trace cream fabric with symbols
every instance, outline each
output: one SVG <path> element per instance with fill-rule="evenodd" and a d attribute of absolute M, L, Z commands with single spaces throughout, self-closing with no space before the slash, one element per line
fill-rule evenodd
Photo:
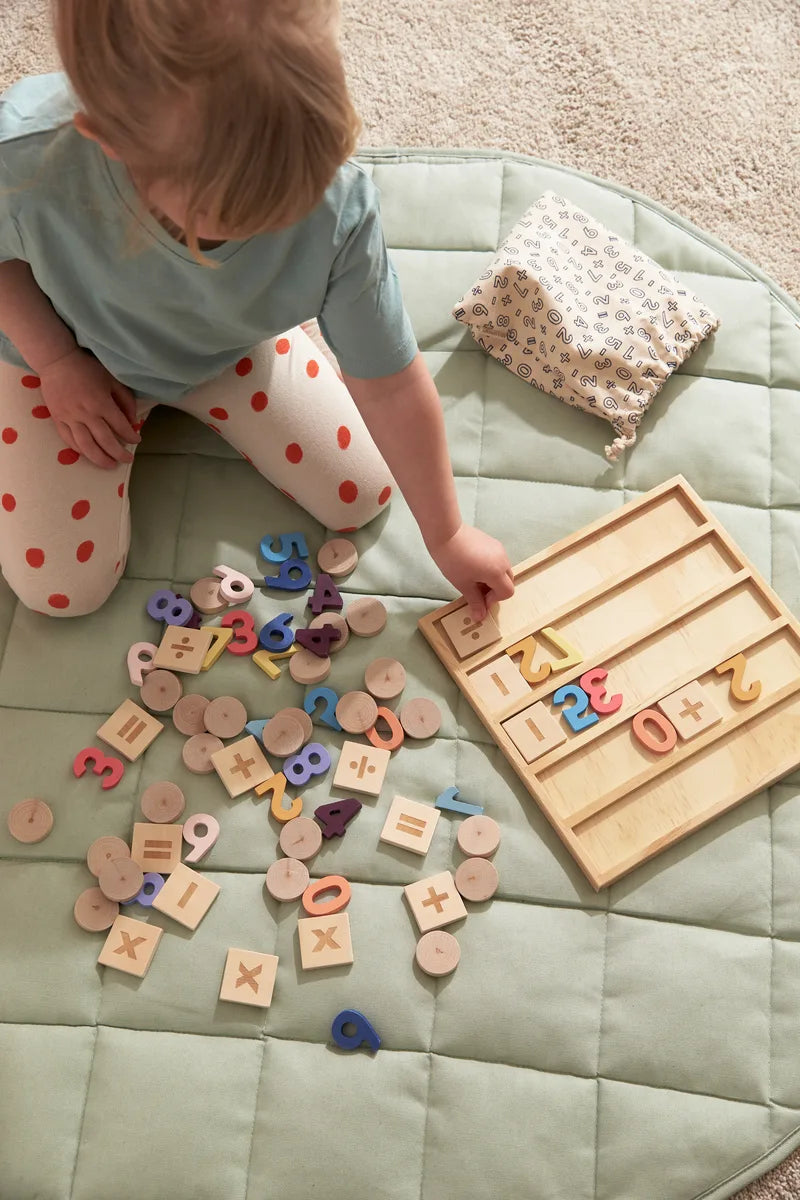
<path fill-rule="evenodd" d="M 548 191 L 521 217 L 499 249 L 495 259 L 453 309 L 453 316 L 466 325 L 479 345 L 518 376 L 547 393 L 610 422 L 616 435 L 605 454 L 612 461 L 635 442 L 641 418 L 667 379 L 721 323 L 708 306 L 659 265 L 563 197 Z"/>

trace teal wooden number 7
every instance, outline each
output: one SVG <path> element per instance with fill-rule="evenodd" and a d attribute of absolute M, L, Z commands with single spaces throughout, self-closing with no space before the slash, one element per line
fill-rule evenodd
<path fill-rule="evenodd" d="M 590 703 L 589 696 L 585 690 L 576 684 L 567 684 L 556 690 L 551 698 L 554 706 L 562 705 L 567 698 L 574 697 L 575 703 L 562 709 L 562 715 L 574 732 L 579 732 L 591 726 L 600 720 L 598 714 L 594 712 L 586 713 Z"/>

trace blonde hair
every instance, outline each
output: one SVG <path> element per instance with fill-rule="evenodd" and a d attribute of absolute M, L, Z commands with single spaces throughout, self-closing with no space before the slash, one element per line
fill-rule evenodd
<path fill-rule="evenodd" d="M 186 241 L 199 258 L 196 224 L 200 214 L 232 236 L 243 237 L 288 226 L 308 215 L 320 202 L 337 169 L 355 150 L 362 125 L 349 96 L 337 42 L 338 0 L 52 0 L 56 38 L 64 68 L 94 131 L 121 159 L 141 189 L 158 180 L 184 187 L 187 196 Z"/>

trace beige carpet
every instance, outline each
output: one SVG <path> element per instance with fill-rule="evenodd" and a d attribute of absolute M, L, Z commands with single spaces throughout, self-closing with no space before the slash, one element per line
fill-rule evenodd
<path fill-rule="evenodd" d="M 364 122 L 363 145 L 506 149 L 577 167 L 650 195 L 742 253 L 800 300 L 800 3 L 796 0 L 677 0 L 560 0 L 552 6 L 484 0 L 344 0 L 343 44 L 353 95 Z M 0 88 L 25 73 L 50 69 L 54 62 L 47 29 L 46 0 L 0 0 Z M 797 1200 L 800 1196 L 800 1152 L 740 1194 L 740 1200 Z"/>

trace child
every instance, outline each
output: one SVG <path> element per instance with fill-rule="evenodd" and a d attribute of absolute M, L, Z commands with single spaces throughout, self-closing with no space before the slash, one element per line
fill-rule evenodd
<path fill-rule="evenodd" d="M 349 99 L 337 42 L 339 0 L 54 0 L 56 39 L 66 73 L 22 79 L 0 101 L 0 564 L 7 581 L 25 605 L 51 615 L 81 615 L 102 605 L 124 569 L 129 540 L 128 481 L 139 431 L 154 403 L 169 403 L 206 421 L 270 480 L 330 529 L 354 530 L 383 510 L 396 480 L 418 523 L 430 556 L 482 620 L 490 603 L 514 593 L 509 563 L 500 542 L 461 522 L 438 394 L 416 343 L 381 231 L 377 188 L 352 158 L 361 126 Z"/>

